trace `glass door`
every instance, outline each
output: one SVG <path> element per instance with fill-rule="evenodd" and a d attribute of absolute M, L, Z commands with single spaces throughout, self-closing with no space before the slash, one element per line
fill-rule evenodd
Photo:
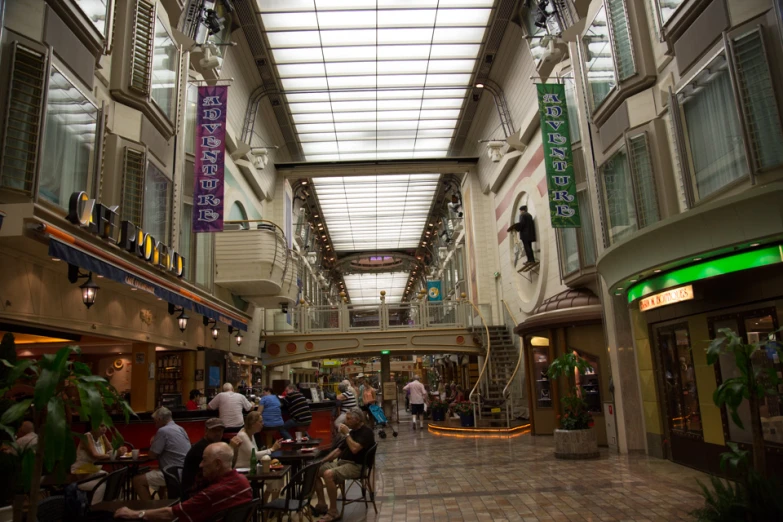
<path fill-rule="evenodd" d="M 682 436 L 694 439 L 703 439 L 702 428 L 694 366 L 692 355 L 690 335 L 686 324 L 681 324 L 657 329 L 658 346 L 662 364 L 663 376 L 663 386 L 666 408 L 667 423 L 672 435 L 672 450 L 675 451 L 676 436 Z"/>

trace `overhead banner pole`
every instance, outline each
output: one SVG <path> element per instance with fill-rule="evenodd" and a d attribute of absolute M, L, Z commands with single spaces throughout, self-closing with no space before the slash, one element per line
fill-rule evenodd
<path fill-rule="evenodd" d="M 228 85 L 215 86 L 199 86 L 198 91 L 194 184 L 192 232 L 198 233 L 223 231 L 224 213 L 224 173 L 227 95 Z"/>
<path fill-rule="evenodd" d="M 546 172 L 551 222 L 553 228 L 571 228 L 582 227 L 578 206 L 569 124 L 564 85 L 541 83 L 537 87 Z"/>

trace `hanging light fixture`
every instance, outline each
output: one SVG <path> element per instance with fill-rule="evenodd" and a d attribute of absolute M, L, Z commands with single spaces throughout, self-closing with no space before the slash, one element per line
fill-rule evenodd
<path fill-rule="evenodd" d="M 75 283 L 80 279 L 85 278 L 88 280 L 78 288 L 81 288 L 83 302 L 88 309 L 94 304 L 97 296 L 97 291 L 101 288 L 92 281 L 92 272 L 86 273 L 80 272 L 79 267 L 69 263 L 68 266 L 68 279 L 71 283 Z"/>
<path fill-rule="evenodd" d="M 240 346 L 243 340 L 243 336 L 242 335 L 241 330 L 237 330 L 237 333 L 235 338 L 237 346 Z"/>
<path fill-rule="evenodd" d="M 173 315 L 178 312 L 181 312 L 177 318 L 178 328 L 183 332 L 186 330 L 189 318 L 186 314 L 183 307 L 179 307 L 169 303 L 168 306 L 168 311 L 169 315 Z"/>
<path fill-rule="evenodd" d="M 214 323 L 211 330 L 211 334 L 214 340 L 218 340 L 217 339 L 219 335 L 219 330 L 220 330 L 216 323 Z"/>
<path fill-rule="evenodd" d="M 98 291 L 100 287 L 92 281 L 92 273 L 90 272 L 85 283 L 80 286 L 82 292 L 82 296 L 83 302 L 88 309 L 95 303 L 96 296 Z"/>

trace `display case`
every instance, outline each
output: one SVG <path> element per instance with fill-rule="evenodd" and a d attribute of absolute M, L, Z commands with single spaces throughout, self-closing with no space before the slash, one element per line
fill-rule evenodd
<path fill-rule="evenodd" d="M 588 410 L 594 413 L 602 413 L 602 405 L 600 391 L 600 373 L 599 357 L 594 355 L 582 352 L 576 351 L 577 355 L 586 361 L 592 367 L 583 374 L 579 372 L 577 385 L 581 385 L 583 398 L 587 404 Z"/>
<path fill-rule="evenodd" d="M 532 354 L 533 361 L 532 368 L 532 376 L 535 383 L 535 399 L 538 408 L 553 408 L 551 383 L 547 375 L 547 372 L 550 364 L 549 357 L 549 347 L 532 347 Z"/>
<path fill-rule="evenodd" d="M 161 352 L 157 354 L 157 380 L 156 385 L 157 403 L 158 407 L 163 405 L 163 399 L 165 395 L 177 394 L 181 395 L 182 391 L 182 368 L 183 360 L 181 355 L 171 354 Z"/>

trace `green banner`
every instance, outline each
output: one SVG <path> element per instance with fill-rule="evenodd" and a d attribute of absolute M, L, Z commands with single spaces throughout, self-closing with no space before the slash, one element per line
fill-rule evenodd
<path fill-rule="evenodd" d="M 538 84 L 537 88 L 543 143 L 552 228 L 572 228 L 582 226 L 578 209 L 577 193 L 571 145 L 570 131 L 564 84 Z"/>

